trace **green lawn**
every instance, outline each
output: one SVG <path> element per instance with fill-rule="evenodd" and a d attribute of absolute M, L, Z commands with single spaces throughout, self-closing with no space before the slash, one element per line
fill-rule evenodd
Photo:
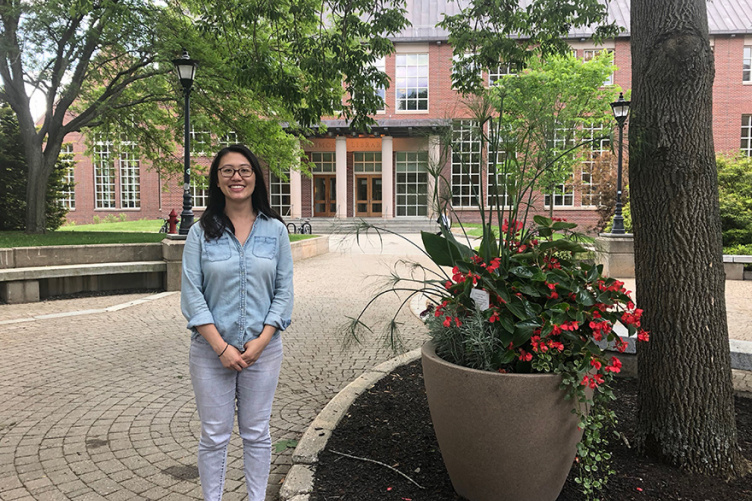
<path fill-rule="evenodd" d="M 60 228 L 56 231 L 65 232 L 148 232 L 158 232 L 163 223 L 163 219 L 142 219 L 137 221 L 113 222 L 109 222 L 96 224 L 78 225 L 67 225 Z"/>
<path fill-rule="evenodd" d="M 136 223 L 143 223 L 140 221 L 120 223 L 104 223 L 97 225 L 73 226 L 74 230 L 68 229 L 55 231 L 40 235 L 28 235 L 19 231 L 10 231 L 0 232 L 0 248 L 43 246 L 133 243 L 159 242 L 165 238 L 164 234 L 158 233 L 159 223 L 152 232 L 137 232 L 133 230 L 116 230 L 115 227 Z M 291 242 L 311 238 L 316 235 L 289 235 Z M 87 229 L 92 226 L 105 227 L 94 231 L 82 231 L 83 227 Z"/>

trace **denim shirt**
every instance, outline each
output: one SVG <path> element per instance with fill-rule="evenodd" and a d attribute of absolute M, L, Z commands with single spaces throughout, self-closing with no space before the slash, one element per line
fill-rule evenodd
<path fill-rule="evenodd" d="M 249 236 L 243 246 L 227 228 L 219 239 L 206 241 L 203 229 L 199 223 L 192 225 L 186 240 L 182 262 L 181 307 L 183 314 L 188 321 L 187 328 L 193 330 L 192 338 L 200 336 L 195 326 L 214 324 L 224 340 L 242 351 L 246 342 L 259 336 L 266 324 L 276 328 L 275 337 L 290 325 L 293 306 L 293 263 L 287 230 L 281 222 L 259 213 Z"/>

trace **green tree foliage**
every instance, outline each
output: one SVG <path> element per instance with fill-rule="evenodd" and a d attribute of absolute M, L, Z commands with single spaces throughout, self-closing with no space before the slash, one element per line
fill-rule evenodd
<path fill-rule="evenodd" d="M 175 144 L 182 144 L 183 95 L 171 63 L 186 47 L 200 65 L 191 101 L 192 123 L 212 133 L 211 150 L 228 131 L 255 150 L 268 165 L 283 172 L 298 163 L 297 140 L 288 131 L 317 125 L 320 117 L 338 110 L 357 127 L 366 127 L 380 102 L 373 88 L 388 85 L 387 75 L 372 68 L 375 59 L 394 50 L 387 37 L 401 30 L 407 22 L 398 0 L 333 0 L 323 3 L 310 0 L 262 1 L 216 0 L 207 3 L 191 0 L 173 0 L 163 4 L 145 0 L 54 0 L 30 3 L 19 0 L 0 1 L 0 97 L 8 102 L 18 118 L 30 179 L 27 191 L 26 231 L 44 231 L 44 194 L 66 133 L 88 131 L 89 142 L 103 138 L 118 145 L 126 140 L 161 171 L 180 168 L 182 161 L 175 153 Z M 37 130 L 25 85 L 44 93 L 48 108 Z"/>
<path fill-rule="evenodd" d="M 610 135 L 610 127 L 613 123 L 610 105 L 621 89 L 617 86 L 603 86 L 604 81 L 614 71 L 612 55 L 604 51 L 592 60 L 584 61 L 569 54 L 555 55 L 543 60 L 535 58 L 528 61 L 528 68 L 516 74 L 504 77 L 497 89 L 503 115 L 498 132 L 507 163 L 522 163 L 517 168 L 500 174 L 512 173 L 529 177 L 533 175 L 538 186 L 547 193 L 553 193 L 555 186 L 569 182 L 577 165 L 582 159 L 590 145 L 590 130 L 599 129 L 597 139 Z"/>
<path fill-rule="evenodd" d="M 595 40 L 615 36 L 619 30 L 615 23 L 607 24 L 607 5 L 598 0 L 532 0 L 526 3 L 515 0 L 497 0 L 492 2 L 476 0 L 470 2 L 456 15 L 448 16 L 438 25 L 450 31 L 449 40 L 456 58 L 452 77 L 456 87 L 464 94 L 475 92 L 484 87 L 478 70 L 496 69 L 501 63 L 508 64 L 519 70 L 538 55 L 545 59 L 555 54 L 565 54 L 572 51 L 566 40 L 570 31 L 575 28 L 596 26 Z"/>
<path fill-rule="evenodd" d="M 735 156 L 719 155 L 716 162 L 718 173 L 718 181 L 723 242 L 724 249 L 728 249 L 745 246 L 752 248 L 752 158 L 741 154 Z"/>
<path fill-rule="evenodd" d="M 22 147 L 18 124 L 15 116 L 7 104 L 1 104 L 0 109 L 0 215 L 0 230 L 24 230 L 26 203 L 25 196 L 28 171 Z M 67 211 L 59 202 L 62 191 L 70 188 L 64 179 L 67 166 L 66 162 L 61 161 L 56 164 L 52 174 L 46 196 L 46 215 L 47 229 L 55 229 L 63 224 Z"/>

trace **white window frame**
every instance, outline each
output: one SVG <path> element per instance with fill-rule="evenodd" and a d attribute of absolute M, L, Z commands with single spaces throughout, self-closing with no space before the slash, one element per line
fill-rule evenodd
<path fill-rule="evenodd" d="M 288 180 L 286 181 L 279 177 L 274 172 L 270 170 L 269 178 L 270 206 L 282 216 L 289 216 L 291 209 L 291 194 L 289 178 L 291 172 L 288 172 Z"/>
<path fill-rule="evenodd" d="M 489 86 L 492 86 L 505 75 L 513 74 L 510 64 L 500 63 L 493 71 L 489 71 L 488 76 L 489 77 L 488 82 Z"/>
<path fill-rule="evenodd" d="M 428 171 L 428 151 L 404 151 L 395 153 L 396 217 L 409 217 L 428 216 L 428 186 L 429 182 Z M 415 174 L 414 180 L 410 181 L 410 174 Z M 425 181 L 421 180 L 425 175 Z M 421 204 L 421 197 L 424 199 Z M 410 192 L 413 187 L 413 193 Z"/>
<path fill-rule="evenodd" d="M 136 143 L 132 141 L 122 141 L 120 146 L 119 165 L 120 191 L 120 208 L 125 209 L 140 209 L 140 160 L 135 154 Z"/>
<path fill-rule="evenodd" d="M 429 52 L 423 53 L 397 53 L 395 57 L 395 102 L 397 113 L 428 113 L 430 106 Z M 420 97 L 422 91 L 425 91 L 425 97 Z M 416 75 L 411 75 L 411 67 Z M 420 85 L 424 78 L 425 86 Z M 411 97 L 410 91 L 416 93 Z M 420 106 L 425 103 L 425 108 Z M 413 108 L 409 107 L 412 102 Z"/>
<path fill-rule="evenodd" d="M 115 189 L 116 177 L 114 162 L 112 158 L 112 152 L 113 142 L 106 139 L 103 134 L 99 134 L 94 144 L 94 189 L 95 209 L 117 209 Z"/>
<path fill-rule="evenodd" d="M 481 189 L 481 169 L 482 157 L 480 135 L 477 123 L 471 120 L 460 120 L 453 123 L 452 140 L 451 178 L 452 204 L 455 208 L 474 207 L 477 203 L 473 190 L 474 188 Z M 477 183 L 473 179 L 477 179 Z"/>
<path fill-rule="evenodd" d="M 605 51 L 610 54 L 614 54 L 616 49 L 608 48 L 601 48 L 599 49 L 585 49 L 583 53 L 583 60 L 588 61 L 594 58 L 598 54 Z M 614 85 L 614 75 L 613 70 L 606 79 L 602 85 L 603 86 L 609 86 Z"/>
<path fill-rule="evenodd" d="M 610 150 L 610 140 L 607 135 L 595 143 L 590 142 L 588 146 L 584 148 L 585 156 L 581 164 L 581 206 L 586 207 L 597 207 L 600 203 L 600 194 L 592 192 L 598 187 L 593 182 L 593 168 L 597 158 Z M 596 137 L 604 135 L 605 129 L 603 124 L 593 124 L 583 127 L 583 141 L 588 140 L 593 141 Z"/>
<path fill-rule="evenodd" d="M 559 208 L 574 207 L 574 172 L 571 172 L 569 183 L 563 183 L 555 186 L 553 192 L 553 208 Z M 562 152 L 575 145 L 575 136 L 574 132 L 560 127 L 554 128 L 553 146 Z M 546 193 L 544 196 L 544 207 L 551 207 L 551 194 Z"/>
<path fill-rule="evenodd" d="M 69 211 L 75 211 L 75 163 L 73 158 L 65 158 L 60 161 L 65 165 L 64 182 L 71 188 L 61 191 L 61 197 L 58 202 Z M 61 146 L 60 156 L 65 155 L 73 155 L 73 145 L 70 143 L 66 143 Z"/>
<path fill-rule="evenodd" d="M 353 170 L 354 174 L 380 174 L 382 171 L 382 155 L 381 151 L 368 151 L 364 152 L 353 152 Z"/>
<path fill-rule="evenodd" d="M 743 48 L 743 67 L 742 82 L 745 84 L 752 84 L 752 45 L 745 45 Z"/>
<path fill-rule="evenodd" d="M 207 157 L 208 149 L 211 145 L 211 133 L 206 130 L 196 130 L 192 125 L 190 132 L 190 154 L 194 157 Z"/>
<path fill-rule="evenodd" d="M 237 132 L 232 131 L 225 134 L 220 138 L 218 142 L 220 148 L 224 148 L 238 143 Z"/>
<path fill-rule="evenodd" d="M 209 194 L 208 187 L 208 180 L 206 175 L 199 173 L 193 173 L 191 176 L 191 180 L 190 187 L 191 185 L 192 204 L 193 208 L 204 209 L 207 207 Z M 198 183 L 199 178 L 206 184 Z"/>
<path fill-rule="evenodd" d="M 742 114 L 741 137 L 741 146 L 740 148 L 743 154 L 747 156 L 752 156 L 752 114 Z"/>
<path fill-rule="evenodd" d="M 375 87 L 376 94 L 382 98 L 383 103 L 381 107 L 376 109 L 377 113 L 386 113 L 386 89 L 383 87 Z M 376 59 L 373 65 L 375 69 L 382 72 L 386 73 L 386 58 L 383 56 Z"/>

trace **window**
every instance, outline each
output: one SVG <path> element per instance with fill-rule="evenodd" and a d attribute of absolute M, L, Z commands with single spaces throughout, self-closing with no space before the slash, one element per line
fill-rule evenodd
<path fill-rule="evenodd" d="M 489 85 L 493 85 L 505 75 L 513 74 L 510 64 L 501 64 L 496 68 L 489 71 Z"/>
<path fill-rule="evenodd" d="M 376 87 L 376 94 L 379 95 L 384 103 L 379 107 L 378 106 L 377 111 L 385 111 L 385 88 L 381 87 Z M 385 57 L 380 57 L 374 62 L 374 66 L 378 71 L 382 72 L 386 72 L 385 65 Z"/>
<path fill-rule="evenodd" d="M 99 134 L 94 144 L 94 167 L 95 209 L 116 208 L 115 197 L 115 171 L 113 159 L 111 157 L 112 142 L 105 139 L 104 135 Z"/>
<path fill-rule="evenodd" d="M 62 146 L 60 153 L 60 161 L 65 167 L 65 173 L 63 178 L 66 188 L 60 192 L 61 197 L 59 200 L 60 204 L 69 211 L 75 210 L 75 190 L 74 167 L 75 163 L 73 157 L 73 144 L 67 143 Z"/>
<path fill-rule="evenodd" d="M 195 130 L 192 126 L 190 133 L 190 150 L 191 156 L 206 156 L 209 154 L 211 143 L 211 136 L 209 131 L 203 130 Z"/>
<path fill-rule="evenodd" d="M 745 46 L 743 50 L 743 82 L 748 83 L 752 83 L 752 46 Z"/>
<path fill-rule="evenodd" d="M 205 208 L 208 204 L 208 177 L 202 174 L 194 173 L 191 177 L 191 186 L 192 204 L 194 208 Z"/>
<path fill-rule="evenodd" d="M 283 216 L 289 216 L 291 207 L 290 186 L 290 182 L 286 181 L 279 177 L 273 172 L 270 172 L 270 197 L 271 207 Z"/>
<path fill-rule="evenodd" d="M 569 182 L 557 185 L 553 188 L 553 203 L 554 207 L 570 207 L 574 206 L 574 199 L 573 174 L 570 174 Z M 555 152 L 554 154 L 557 155 L 575 145 L 575 130 L 558 127 L 554 129 L 553 137 L 551 139 Z M 544 199 L 544 205 L 549 206 L 551 205 L 552 198 L 551 194 L 545 194 Z"/>
<path fill-rule="evenodd" d="M 353 169 L 355 173 L 367 174 L 374 173 L 381 173 L 382 169 L 382 156 L 381 152 L 353 152 Z"/>
<path fill-rule="evenodd" d="M 475 73 L 476 73 L 479 81 L 482 82 L 482 70 L 477 68 L 475 64 L 469 59 L 474 54 L 457 55 L 453 55 L 452 82 L 452 86 L 455 88 L 459 80 L 465 80 L 465 74 L 469 74 L 468 77 Z M 459 69 L 460 75 L 456 75 L 460 77 L 460 79 L 455 81 L 455 74 L 456 69 Z"/>
<path fill-rule="evenodd" d="M 396 188 L 397 199 L 396 210 L 396 216 L 428 216 L 428 155 L 426 151 L 419 152 L 395 152 Z"/>
<path fill-rule="evenodd" d="M 136 143 L 129 141 L 124 141 L 121 143 L 120 164 L 120 188 L 121 208 L 140 208 L 140 162 L 136 147 Z"/>
<path fill-rule="evenodd" d="M 614 53 L 614 49 L 593 49 L 589 50 L 584 50 L 584 60 L 588 61 L 592 59 L 602 52 L 605 51 L 610 54 Z M 613 71 L 606 79 L 603 84 L 603 86 L 608 86 L 614 84 L 613 77 Z"/>
<path fill-rule="evenodd" d="M 481 153 L 480 136 L 477 123 L 469 120 L 455 122 L 453 126 L 451 188 L 452 186 L 452 204 L 456 207 L 468 207 L 476 205 L 480 187 Z"/>
<path fill-rule="evenodd" d="M 511 206 L 513 202 L 514 181 L 514 177 L 512 173 L 505 173 L 505 165 L 504 167 L 506 151 L 497 151 L 494 159 L 494 152 L 489 152 L 487 167 L 487 207 L 496 207 L 498 193 L 498 202 L 503 206 Z"/>
<path fill-rule="evenodd" d="M 748 156 L 752 156 L 752 115 L 742 115 L 741 142 L 741 150 L 744 154 Z"/>
<path fill-rule="evenodd" d="M 583 128 L 583 140 L 594 140 L 599 137 L 602 137 L 584 148 L 584 158 L 581 165 L 582 196 L 581 201 L 581 206 L 598 206 L 600 203 L 600 193 L 593 179 L 593 170 L 596 162 L 605 152 L 609 151 L 610 147 L 609 137 L 606 135 L 602 124 L 592 124 Z"/>
<path fill-rule="evenodd" d="M 311 172 L 316 174 L 323 173 L 336 173 L 336 167 L 335 152 L 311 152 L 311 161 L 315 164 Z"/>
<path fill-rule="evenodd" d="M 230 132 L 223 135 L 219 140 L 219 147 L 224 148 L 238 143 L 237 134 L 236 132 Z"/>
<path fill-rule="evenodd" d="M 428 110 L 428 87 L 429 79 L 428 54 L 397 54 L 396 59 L 396 83 L 395 87 L 397 110 L 404 111 L 418 111 Z"/>

